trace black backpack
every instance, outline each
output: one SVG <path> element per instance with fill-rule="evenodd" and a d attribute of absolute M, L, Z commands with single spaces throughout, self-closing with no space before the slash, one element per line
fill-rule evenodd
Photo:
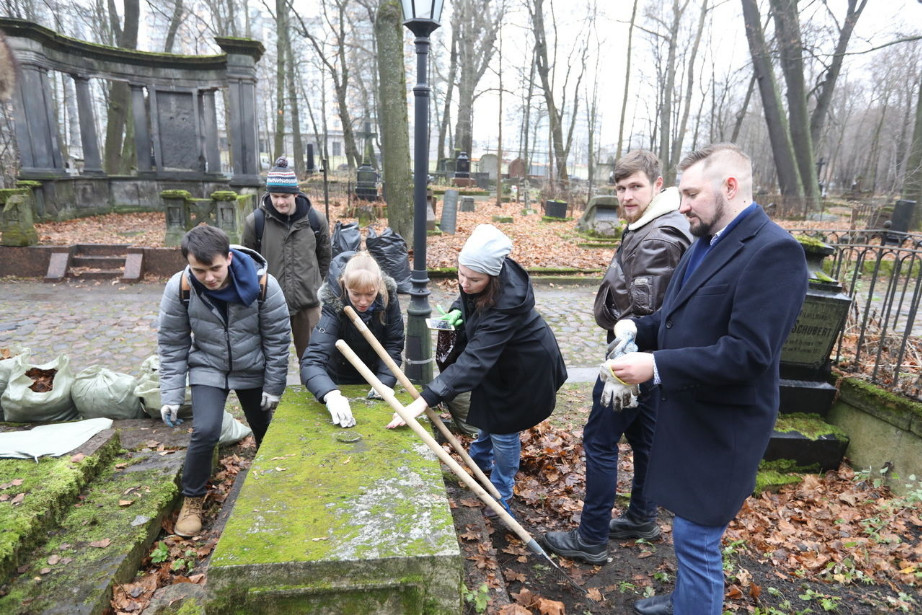
<path fill-rule="evenodd" d="M 266 211 L 260 206 L 255 210 L 254 215 L 256 243 L 255 250 L 261 254 L 261 243 L 265 225 Z M 308 219 L 315 236 L 315 242 L 318 246 L 321 232 L 321 222 L 318 214 L 308 200 Z"/>

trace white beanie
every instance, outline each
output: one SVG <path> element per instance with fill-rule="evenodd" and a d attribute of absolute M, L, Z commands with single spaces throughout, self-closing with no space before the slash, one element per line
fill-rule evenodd
<path fill-rule="evenodd" d="M 482 224 L 477 226 L 464 245 L 458 257 L 459 264 L 478 272 L 493 276 L 499 275 L 506 257 L 512 249 L 512 242 L 507 236 L 494 226 L 487 224 Z"/>

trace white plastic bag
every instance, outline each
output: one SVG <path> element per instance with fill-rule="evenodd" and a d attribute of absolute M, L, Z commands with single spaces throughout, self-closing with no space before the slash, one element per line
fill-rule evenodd
<path fill-rule="evenodd" d="M 102 366 L 91 366 L 77 374 L 71 392 L 73 402 L 81 418 L 137 419 L 145 417 L 139 397 L 134 393 L 138 381 L 129 374 L 116 373 Z"/>
<path fill-rule="evenodd" d="M 9 359 L 4 359 L 0 355 L 0 420 L 3 420 L 2 395 L 6 389 L 11 376 L 11 372 L 14 365 L 14 359 L 18 356 L 22 356 L 27 361 L 30 354 L 30 350 L 16 345 L 12 345 L 7 348 L 10 354 Z"/>
<path fill-rule="evenodd" d="M 56 359 L 46 364 L 32 365 L 22 356 L 15 357 L 11 373 L 11 377 L 7 387 L 0 398 L 4 411 L 6 422 L 51 422 L 77 420 L 78 415 L 71 398 L 71 390 L 74 379 L 67 355 L 61 355 Z M 25 373 L 33 368 L 44 370 L 56 370 L 51 390 L 46 392 L 38 392 L 31 390 L 34 380 Z"/>
<path fill-rule="evenodd" d="M 152 418 L 160 420 L 161 401 L 159 383 L 159 373 L 160 363 L 158 355 L 152 355 L 143 361 L 141 368 L 141 375 L 134 390 L 134 394 L 139 397 L 145 413 Z M 191 418 L 192 414 L 191 407 L 191 389 L 187 384 L 184 402 L 180 408 L 179 417 L 183 419 Z"/>
<path fill-rule="evenodd" d="M 221 434 L 219 438 L 219 444 L 222 445 L 235 443 L 252 434 L 252 429 L 235 418 L 230 413 L 225 410 L 223 416 Z"/>

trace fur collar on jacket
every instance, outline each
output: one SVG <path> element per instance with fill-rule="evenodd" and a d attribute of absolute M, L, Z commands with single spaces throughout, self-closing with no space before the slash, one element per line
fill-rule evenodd
<path fill-rule="evenodd" d="M 634 231 L 642 227 L 651 221 L 665 214 L 678 210 L 681 202 L 679 192 L 677 187 L 669 187 L 664 190 L 655 196 L 644 212 L 640 219 L 628 225 L 629 230 Z"/>
<path fill-rule="evenodd" d="M 328 278 L 321 286 L 318 292 L 318 297 L 323 305 L 328 305 L 338 314 L 343 312 L 346 300 L 343 296 L 343 292 L 339 283 L 333 283 Z M 392 277 L 385 274 L 384 276 L 385 286 L 388 292 L 388 302 L 395 300 L 397 293 L 397 286 L 396 282 Z M 379 299 L 376 299 L 376 303 L 379 303 Z"/>

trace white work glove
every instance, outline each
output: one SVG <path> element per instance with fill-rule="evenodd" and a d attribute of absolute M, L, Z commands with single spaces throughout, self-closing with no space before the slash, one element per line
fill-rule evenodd
<path fill-rule="evenodd" d="M 163 422 L 169 427 L 173 427 L 177 426 L 183 422 L 183 420 L 178 418 L 178 412 L 180 408 L 180 405 L 166 404 L 162 406 L 160 411 Z"/>
<path fill-rule="evenodd" d="M 324 401 L 331 416 L 334 424 L 338 425 L 344 428 L 355 426 L 356 422 L 352 415 L 348 399 L 342 396 L 340 390 L 332 390 L 324 396 Z"/>
<path fill-rule="evenodd" d="M 380 395 L 375 388 L 371 388 L 367 395 L 367 399 L 380 400 L 386 399 Z M 394 393 L 394 389 L 382 384 L 382 387 L 388 394 L 393 395 Z"/>
<path fill-rule="evenodd" d="M 600 366 L 600 378 L 604 384 L 600 400 L 603 406 L 611 406 L 614 411 L 620 411 L 626 408 L 636 407 L 639 390 L 638 386 L 625 383 L 615 376 L 610 366 L 611 360 L 603 362 Z"/>
<path fill-rule="evenodd" d="M 629 319 L 622 319 L 616 323 L 613 331 L 615 338 L 609 345 L 608 350 L 607 359 L 613 359 L 629 352 L 635 352 L 638 350 L 635 342 L 637 331 L 635 323 Z"/>
<path fill-rule="evenodd" d="M 276 409 L 280 401 L 280 397 L 263 391 L 262 394 L 261 406 L 260 407 L 262 411 L 266 412 L 271 411 Z"/>

